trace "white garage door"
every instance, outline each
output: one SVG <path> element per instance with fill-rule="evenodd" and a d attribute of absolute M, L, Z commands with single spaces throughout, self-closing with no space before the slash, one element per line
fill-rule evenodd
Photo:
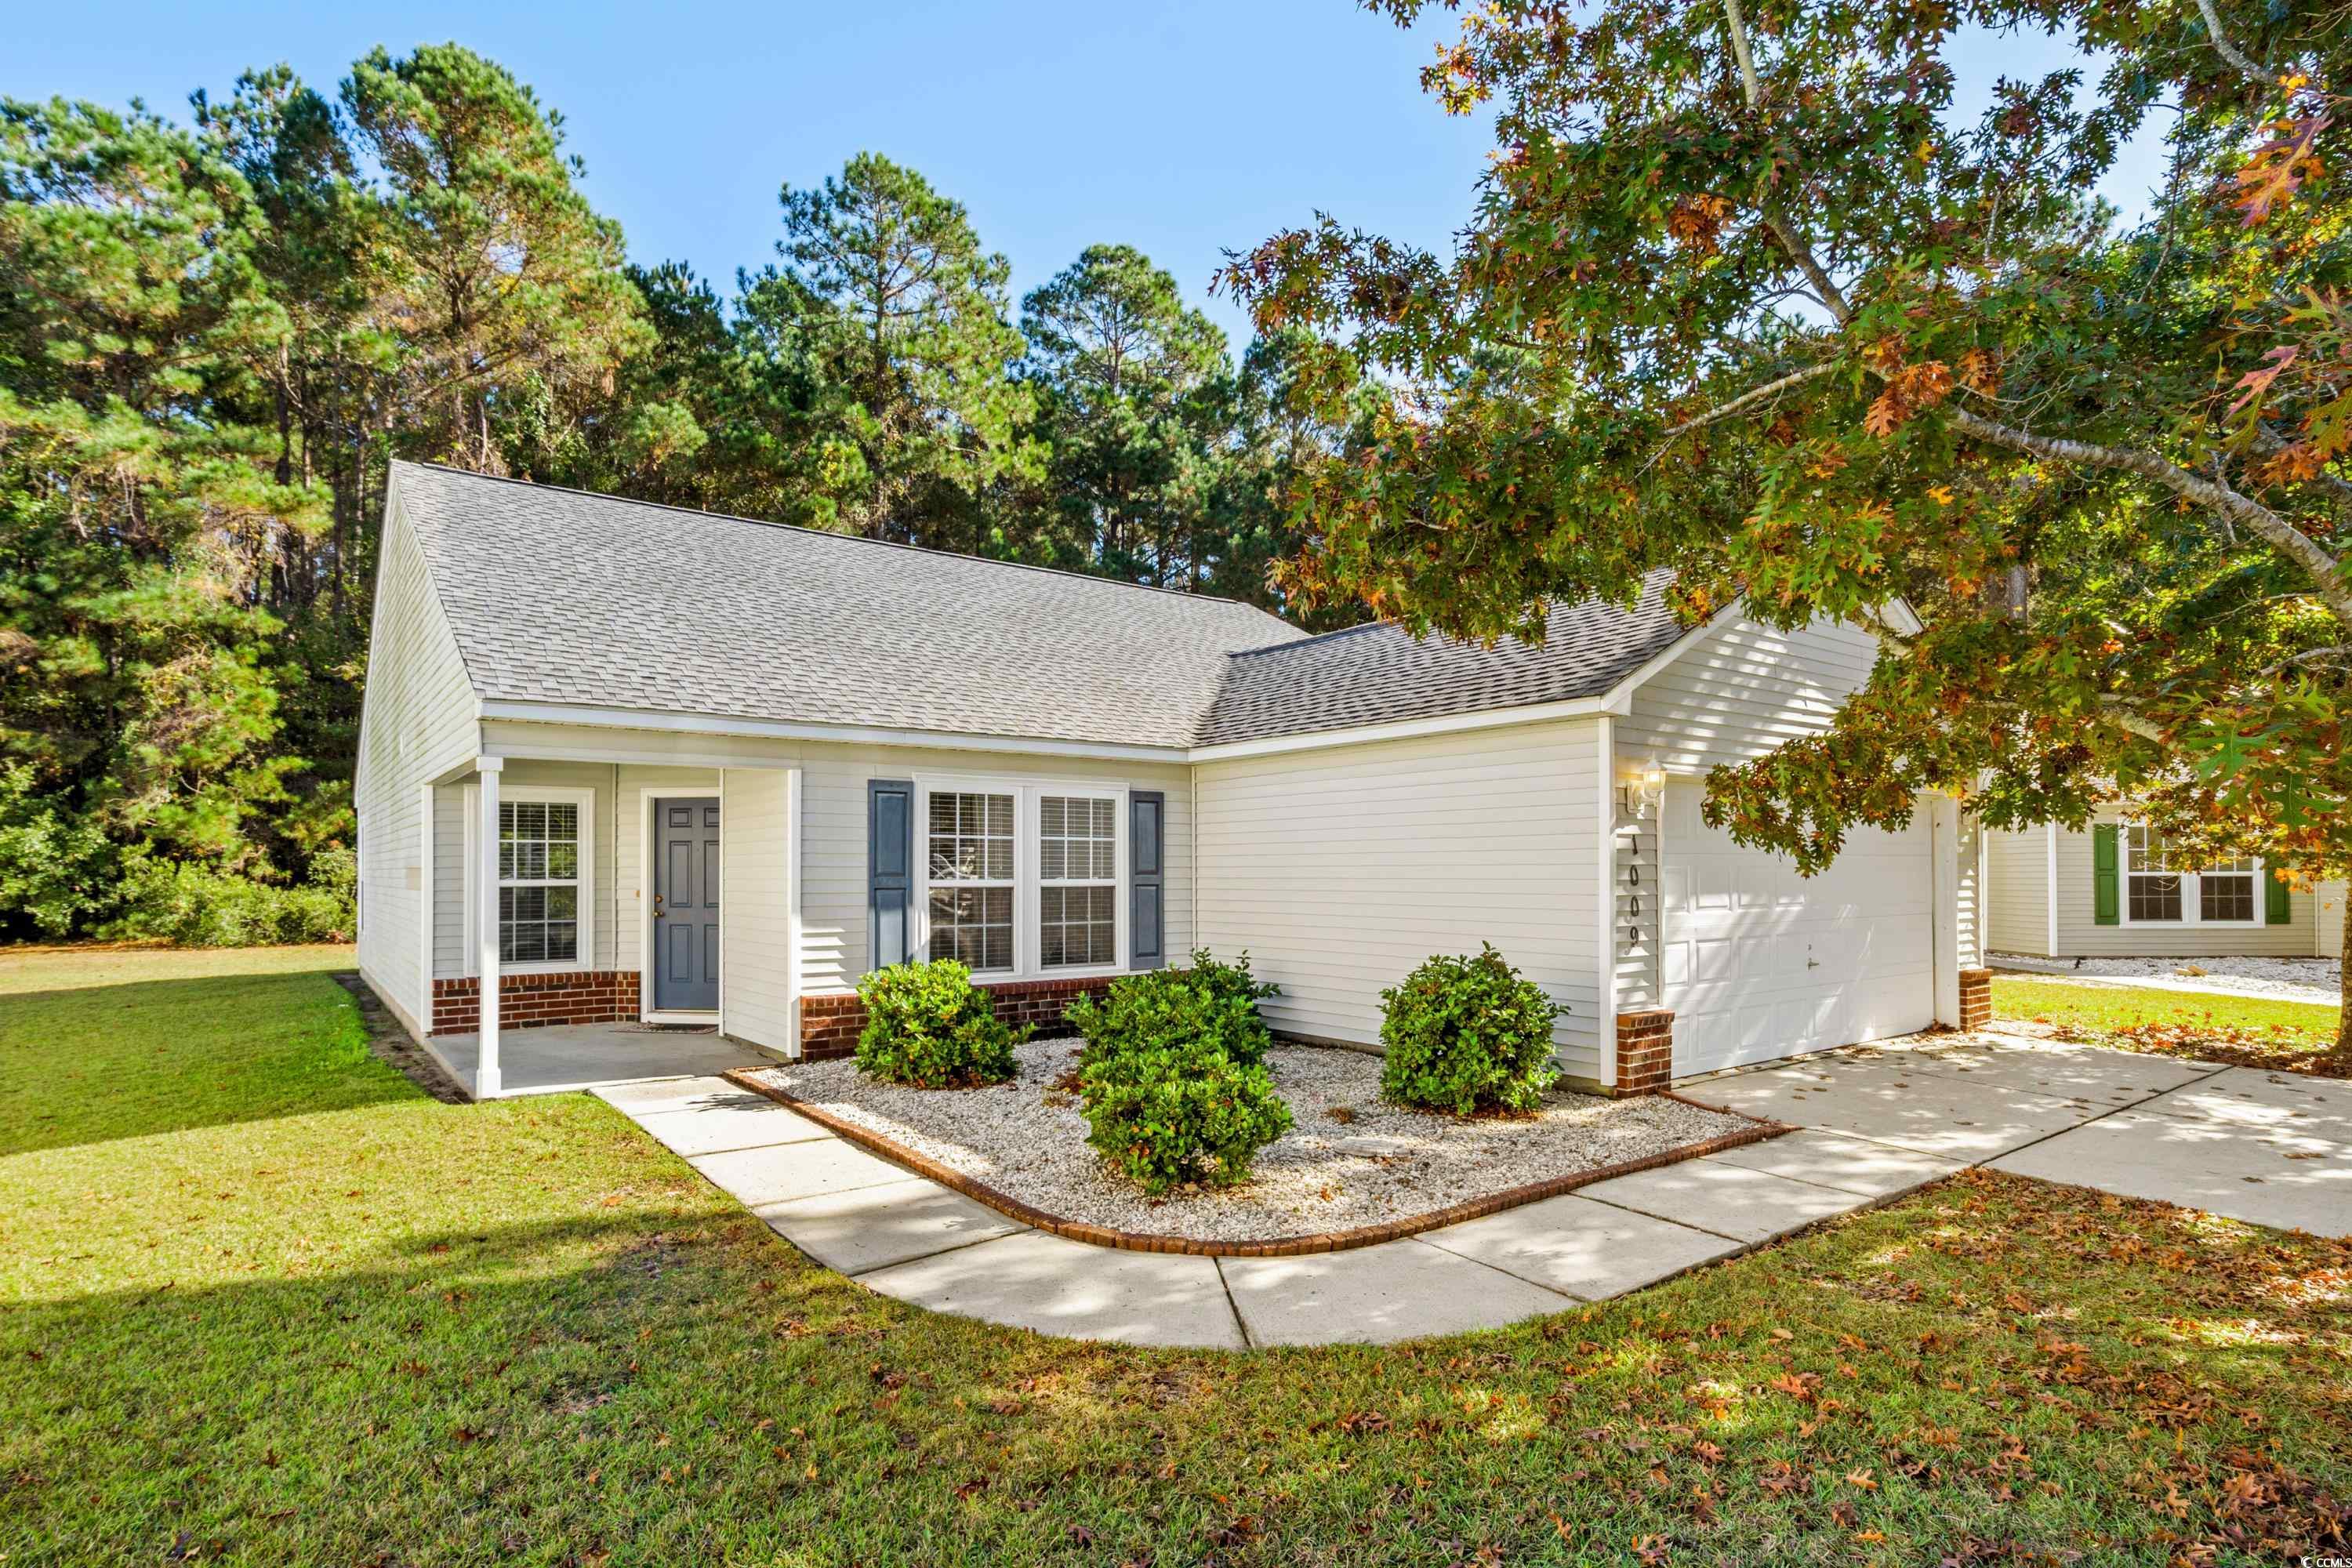
<path fill-rule="evenodd" d="M 1681 1076 L 1916 1031 L 1933 1022 L 1931 829 L 1924 808 L 1903 834 L 1857 830 L 1832 867 L 1811 879 L 1801 878 L 1787 858 L 1741 847 L 1700 819 L 1703 782 L 1675 779 L 1668 783 L 1662 837 L 1664 1003 L 1675 1012 L 1674 1072 Z"/>

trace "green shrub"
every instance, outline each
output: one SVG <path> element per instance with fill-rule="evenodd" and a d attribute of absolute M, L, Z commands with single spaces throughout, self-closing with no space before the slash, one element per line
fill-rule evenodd
<path fill-rule="evenodd" d="M 109 940 L 163 941 L 191 947 L 232 947 L 349 942 L 355 936 L 355 860 L 351 850 L 336 848 L 313 856 L 311 881 L 297 886 L 278 886 L 197 865 L 142 858 L 129 861 L 120 888 L 121 906 L 98 934 Z"/>
<path fill-rule="evenodd" d="M 1236 1062 L 1203 1035 L 1156 1046 L 1090 1054 L 1080 1068 L 1080 1084 L 1090 1142 L 1116 1168 L 1154 1196 L 1187 1181 L 1226 1185 L 1247 1178 L 1255 1152 L 1292 1126 L 1291 1111 L 1276 1093 L 1265 1066 Z"/>
<path fill-rule="evenodd" d="M 1254 980 L 1246 953 L 1232 963 L 1221 963 L 1203 949 L 1194 951 L 1191 968 L 1153 971 L 1115 981 L 1103 999 L 1083 998 L 1068 1009 L 1066 1018 L 1087 1039 L 1086 1057 L 1128 1052 L 1198 1040 L 1218 1049 L 1240 1066 L 1262 1065 L 1272 1039 L 1256 1005 L 1261 998 L 1280 994 L 1276 985 Z"/>
<path fill-rule="evenodd" d="M 1163 970 L 1119 979 L 1101 1000 L 1083 999 L 1066 1016 L 1087 1039 L 1080 1058 L 1079 1083 L 1091 1143 L 1117 1168 L 1153 1195 L 1190 1180 L 1219 1185 L 1246 1179 L 1255 1152 L 1293 1125 L 1263 1060 L 1271 1039 L 1255 1004 L 1277 989 L 1251 977 L 1246 958 L 1227 965 L 1199 951 L 1190 969 Z"/>
<path fill-rule="evenodd" d="M 1392 1101 L 1466 1115 L 1482 1109 L 1532 1110 L 1558 1079 L 1551 1037 L 1553 1020 L 1566 1011 L 1517 973 L 1489 943 L 1477 956 L 1432 956 L 1399 985 L 1384 990 L 1382 1093 Z"/>
<path fill-rule="evenodd" d="M 1013 1047 L 1029 1037 L 1027 1026 L 1015 1030 L 997 1018 L 989 996 L 972 984 L 968 968 L 951 960 L 899 964 L 869 973 L 858 985 L 866 1017 L 855 1057 L 862 1070 L 879 1079 L 919 1088 L 957 1088 L 1004 1081 L 1015 1074 Z"/>

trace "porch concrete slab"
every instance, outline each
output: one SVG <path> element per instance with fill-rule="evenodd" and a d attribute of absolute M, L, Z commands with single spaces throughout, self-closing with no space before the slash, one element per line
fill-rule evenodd
<path fill-rule="evenodd" d="M 2352 1142 L 2294 1128 L 2266 1128 L 2137 1110 L 2112 1115 L 1991 1163 L 1991 1169 L 2182 1205 L 2278 1228 L 2298 1228 L 2330 1237 L 2352 1236 Z"/>
<path fill-rule="evenodd" d="M 727 1095 L 705 1095 L 683 1104 L 657 1100 L 635 1115 L 640 1126 L 677 1153 L 689 1158 L 715 1152 L 834 1138 L 835 1133 L 765 1097 L 737 1089 Z"/>
<path fill-rule="evenodd" d="M 1242 1336 L 1213 1258 L 1109 1250 L 1024 1228 L 1010 1236 L 863 1274 L 858 1283 L 912 1305 L 1066 1337 L 1134 1344 L 1230 1349 L 1244 1348 Z"/>
<path fill-rule="evenodd" d="M 1882 1142 L 1811 1130 L 1721 1152 L 1712 1157 L 1721 1163 L 1877 1200 L 1895 1195 L 1962 1169 L 1962 1162 Z"/>
<path fill-rule="evenodd" d="M 1580 1188 L 1581 1196 L 1746 1243 L 1759 1242 L 1859 1206 L 1865 1200 L 1857 1194 L 1820 1186 L 1705 1156 Z"/>
<path fill-rule="evenodd" d="M 1832 1059 L 1696 1083 L 1682 1092 L 1692 1100 L 1804 1127 L 1843 1132 L 1958 1161 L 1986 1160 L 2086 1120 L 2099 1111 L 2075 1100 L 1970 1080 L 1923 1068 L 1916 1059 L 1882 1058 L 1852 1062 Z"/>
<path fill-rule="evenodd" d="M 2352 1081 L 2250 1068 L 2233 1068 L 2148 1101 L 2142 1109 L 2159 1114 L 2190 1117 L 2240 1128 L 2304 1133 L 2352 1143 Z"/>
<path fill-rule="evenodd" d="M 1742 1248 L 1738 1242 L 1571 1194 L 1424 1233 L 1418 1239 L 1523 1279 L 1588 1300 L 1601 1300 L 1654 1282 Z"/>
<path fill-rule="evenodd" d="M 820 1264 L 852 1277 L 1026 1229 L 1021 1224 L 929 1180 L 910 1176 L 904 1181 L 762 1205 L 751 1212 Z"/>
<path fill-rule="evenodd" d="M 1310 1345 L 1339 1342 L 1379 1343 L 1501 1327 L 1530 1316 L 1567 1310 L 1575 1299 L 1414 1237 L 1358 1249 L 1286 1258 L 1223 1258 L 1216 1261 L 1253 1345 Z"/>
<path fill-rule="evenodd" d="M 835 1138 L 723 1152 L 695 1157 L 688 1163 L 748 1208 L 906 1181 L 911 1173 L 842 1140 Z"/>
<path fill-rule="evenodd" d="M 1968 1082 L 2076 1100 L 2105 1110 L 2133 1105 L 2220 1071 L 2219 1065 L 2068 1043 L 1979 1039 L 1948 1048 L 1916 1052 L 1907 1064 L 1916 1070 L 1948 1076 Z"/>
<path fill-rule="evenodd" d="M 668 1030 L 616 1023 L 504 1029 L 499 1037 L 500 1093 L 505 1097 L 564 1092 L 656 1080 L 712 1076 L 731 1068 L 763 1064 L 772 1059 L 756 1047 L 739 1045 L 713 1032 Z M 428 1036 L 424 1046 L 470 1093 L 478 1061 L 478 1035 Z"/>

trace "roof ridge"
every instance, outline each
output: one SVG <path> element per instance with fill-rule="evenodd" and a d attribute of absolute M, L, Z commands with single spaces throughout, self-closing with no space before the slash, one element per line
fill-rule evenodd
<path fill-rule="evenodd" d="M 1252 610 L 1286 628 L 1296 629 L 1291 623 L 1262 606 L 1226 595 L 1129 582 L 1084 572 L 971 554 L 966 552 L 841 533 L 791 523 L 629 497 L 509 476 L 481 473 L 437 462 L 395 458 L 392 465 L 426 469 L 457 477 L 679 513 L 684 515 L 793 532 L 814 539 L 873 546 L 961 562 L 1032 572 L 1113 587 L 1158 594 L 1197 603 L 1233 605 Z"/>
<path fill-rule="evenodd" d="M 1401 622 L 1386 619 L 1376 619 L 1319 634 L 1306 636 L 1285 642 L 1258 647 L 1232 650 L 1224 656 L 1231 660 L 1284 650 L 1293 650 L 1339 638 L 1385 629 L 1403 629 Z"/>
<path fill-rule="evenodd" d="M 1260 647 L 1235 650 L 1226 655 L 1229 659 L 1246 658 L 1297 649 L 1324 641 L 1381 629 L 1405 629 L 1401 622 L 1385 618 L 1379 619 Z M 1482 647 L 1496 646 L 1507 639 L 1534 649 L 1548 647 L 1550 616 L 1559 613 L 1571 613 L 1595 604 L 1630 616 L 1639 610 L 1639 599 L 1633 607 L 1622 607 L 1594 595 L 1571 602 L 1557 595 L 1547 600 L 1547 642 L 1535 644 L 1514 631 L 1499 635 L 1493 645 L 1479 644 Z M 1469 646 L 1474 642 L 1433 626 L 1431 633 L 1411 635 L 1419 642 L 1433 634 L 1445 641 Z M 1651 577 L 1663 574 L 1671 574 L 1672 568 L 1657 567 L 1643 573 L 1643 590 L 1646 594 Z"/>

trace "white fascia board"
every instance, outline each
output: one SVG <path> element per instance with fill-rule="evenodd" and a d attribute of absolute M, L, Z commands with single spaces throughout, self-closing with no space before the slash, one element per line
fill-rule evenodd
<path fill-rule="evenodd" d="M 1528 724 L 1563 719 L 1592 717 L 1613 710 L 1607 697 L 1579 699 L 1410 720 L 1193 747 L 1188 757 L 1194 763 L 1246 758 Z"/>
<path fill-rule="evenodd" d="M 567 724 L 591 727 L 756 739 L 929 748 L 976 752 L 1087 757 L 1123 761 L 1181 763 L 1187 760 L 1186 749 L 1049 739 L 761 720 L 666 710 L 644 710 L 551 702 L 486 700 L 481 705 L 481 720 Z"/>

